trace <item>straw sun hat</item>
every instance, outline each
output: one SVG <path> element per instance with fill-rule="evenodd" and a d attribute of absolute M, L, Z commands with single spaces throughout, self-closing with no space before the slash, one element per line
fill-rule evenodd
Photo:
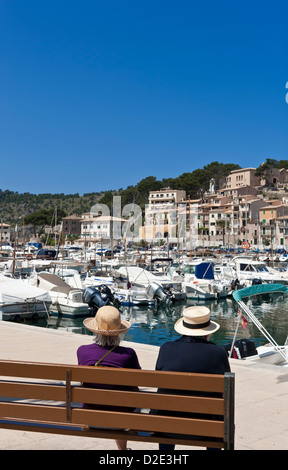
<path fill-rule="evenodd" d="M 96 334 L 106 336 L 117 336 L 124 333 L 128 331 L 130 327 L 130 323 L 126 321 L 121 319 L 120 313 L 118 309 L 112 306 L 104 306 L 100 307 L 95 316 L 96 317 L 86 318 L 83 322 L 84 326 L 89 330 Z"/>
<path fill-rule="evenodd" d="M 182 335 L 191 336 L 204 336 L 212 334 L 220 328 L 219 324 L 215 322 L 210 320 L 210 311 L 207 307 L 197 306 L 187 307 L 183 312 L 183 316 L 175 323 L 174 328 L 176 331 Z"/>

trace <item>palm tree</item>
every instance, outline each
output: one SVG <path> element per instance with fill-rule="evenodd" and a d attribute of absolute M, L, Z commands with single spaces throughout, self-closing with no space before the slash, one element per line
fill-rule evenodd
<path fill-rule="evenodd" d="M 224 242 L 226 230 L 230 228 L 230 222 L 223 219 L 216 221 L 216 225 L 221 229 L 222 233 L 222 242 L 224 246 L 225 240 Z"/>

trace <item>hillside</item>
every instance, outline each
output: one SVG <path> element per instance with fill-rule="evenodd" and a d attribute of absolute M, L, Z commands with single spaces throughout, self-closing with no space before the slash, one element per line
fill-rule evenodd
<path fill-rule="evenodd" d="M 37 195 L 28 193 L 18 194 L 20 193 L 7 190 L 4 191 L 0 190 L 0 216 L 3 222 L 13 225 L 17 223 L 21 224 L 24 217 L 42 209 L 61 209 L 68 215 L 75 214 L 80 215 L 84 212 L 89 211 L 92 205 L 99 201 L 99 199 L 104 195 L 101 193 L 91 193 L 81 196 L 77 193 L 68 195 L 62 193 L 58 194 L 41 194 Z"/>
<path fill-rule="evenodd" d="M 201 169 L 198 169 L 192 172 L 188 172 L 174 178 L 165 178 L 161 180 L 157 180 L 155 176 L 149 176 L 143 179 L 134 186 L 129 186 L 125 189 L 121 188 L 116 191 L 114 190 L 103 192 L 88 193 L 81 196 L 78 193 L 66 195 L 62 193 L 58 194 L 40 194 L 20 193 L 7 190 L 4 191 L 0 189 L 0 217 L 3 222 L 13 225 L 22 223 L 24 217 L 28 215 L 43 209 L 62 209 L 67 216 L 73 214 L 80 215 L 89 211 L 92 206 L 98 202 L 111 206 L 114 194 L 121 195 L 122 206 L 131 203 L 137 204 L 143 208 L 148 201 L 149 190 L 158 190 L 164 187 L 171 187 L 171 189 L 180 189 L 184 190 L 192 197 L 198 197 L 208 189 L 210 180 L 213 177 L 216 181 L 230 173 L 232 170 L 240 168 L 237 164 L 225 164 L 213 162 Z"/>

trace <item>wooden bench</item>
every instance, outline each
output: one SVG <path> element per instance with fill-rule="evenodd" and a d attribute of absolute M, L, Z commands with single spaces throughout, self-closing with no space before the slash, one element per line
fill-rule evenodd
<path fill-rule="evenodd" d="M 216 375 L 110 368 L 1 360 L 0 365 L 0 427 L 8 429 L 111 439 L 124 439 L 135 441 L 176 444 L 227 449 L 234 450 L 234 374 Z M 142 413 L 122 411 L 108 411 L 83 408 L 80 403 L 88 403 L 109 406 L 113 405 L 141 409 Z M 140 391 L 108 390 L 83 387 L 82 383 L 89 383 L 139 387 Z M 198 413 L 193 417 L 154 415 L 149 413 L 150 409 L 164 410 L 172 412 Z M 200 392 L 216 394 L 222 398 L 199 396 Z M 170 394 L 156 393 L 158 388 L 170 389 Z M 186 390 L 185 395 L 178 395 Z"/>

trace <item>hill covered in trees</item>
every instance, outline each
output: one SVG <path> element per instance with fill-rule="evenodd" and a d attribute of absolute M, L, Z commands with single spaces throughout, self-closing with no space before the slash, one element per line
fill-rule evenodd
<path fill-rule="evenodd" d="M 154 176 L 148 176 L 140 180 L 136 185 L 103 192 L 86 193 L 81 196 L 77 193 L 68 195 L 63 193 L 55 194 L 40 194 L 20 193 L 7 190 L 0 190 L 0 217 L 3 222 L 13 225 L 22 223 L 23 219 L 32 214 L 39 212 L 46 211 L 51 220 L 56 207 L 58 212 L 58 217 L 73 214 L 80 215 L 89 211 L 92 206 L 98 202 L 105 204 L 111 207 L 114 195 L 120 195 L 122 206 L 131 203 L 137 204 L 143 208 L 148 202 L 149 191 L 159 190 L 164 187 L 169 187 L 175 189 L 185 190 L 188 196 L 192 198 L 199 198 L 208 190 L 211 178 L 214 178 L 217 184 L 232 171 L 241 168 L 238 164 L 231 163 L 225 164 L 215 161 L 205 166 L 201 169 L 197 169 L 191 172 L 184 173 L 174 178 L 164 178 L 160 181 Z M 265 172 L 271 168 L 288 168 L 288 160 L 265 159 L 267 161 L 258 167 L 256 173 L 260 176 L 265 176 Z"/>
<path fill-rule="evenodd" d="M 103 194 L 101 193 L 94 193 L 84 194 L 81 197 L 78 193 L 66 195 L 62 193 L 56 194 L 40 194 L 20 193 L 7 190 L 0 190 L 0 216 L 3 222 L 13 225 L 20 222 L 29 215 L 42 210 L 49 210 L 53 212 L 56 207 L 57 209 L 66 215 L 75 214 L 81 214 L 89 210 L 92 205 L 99 201 Z"/>
<path fill-rule="evenodd" d="M 203 167 L 203 169 L 197 169 L 192 172 L 186 172 L 175 178 L 163 178 L 162 180 L 158 180 L 153 176 L 149 176 L 143 179 L 135 186 L 129 186 L 125 189 L 120 189 L 116 192 L 109 191 L 104 194 L 100 201 L 110 207 L 115 194 L 121 196 L 121 200 L 122 206 L 131 203 L 137 204 L 143 208 L 148 202 L 149 191 L 155 191 L 165 187 L 169 187 L 173 189 L 185 190 L 188 196 L 192 198 L 200 198 L 209 188 L 211 179 L 214 178 L 217 184 L 221 179 L 226 177 L 231 171 L 242 168 L 239 165 L 231 163 L 227 164 L 219 163 L 215 161 Z"/>
<path fill-rule="evenodd" d="M 217 180 L 228 175 L 233 170 L 241 167 L 235 164 L 226 164 L 213 162 L 201 169 L 197 169 L 192 172 L 184 173 L 177 177 L 158 180 L 153 176 L 147 176 L 134 186 L 129 186 L 125 189 L 112 190 L 104 192 L 96 192 L 84 194 L 81 196 L 77 193 L 68 195 L 63 193 L 55 194 L 51 194 L 47 193 L 43 194 L 20 193 L 7 190 L 0 190 L 0 216 L 2 221 L 12 225 L 21 224 L 24 218 L 36 212 L 43 211 L 47 211 L 51 215 L 56 207 L 60 215 L 69 215 L 73 214 L 80 215 L 89 211 L 92 206 L 98 202 L 111 206 L 113 199 L 113 195 L 119 195 L 123 206 L 129 203 L 134 203 L 143 207 L 148 201 L 149 191 L 158 190 L 164 187 L 171 187 L 171 189 L 181 189 L 186 191 L 192 198 L 201 196 L 209 187 L 209 183 L 212 177 Z"/>

